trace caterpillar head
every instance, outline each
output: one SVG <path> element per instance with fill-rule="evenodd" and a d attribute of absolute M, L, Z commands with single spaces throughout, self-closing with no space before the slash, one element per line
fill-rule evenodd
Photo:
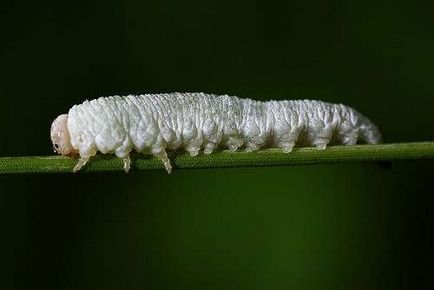
<path fill-rule="evenodd" d="M 57 117 L 53 122 L 51 126 L 51 131 L 50 133 L 53 146 L 54 152 L 63 155 L 74 155 L 76 152 L 72 146 L 70 140 L 70 136 L 67 124 L 68 116 L 67 114 L 62 114 Z"/>

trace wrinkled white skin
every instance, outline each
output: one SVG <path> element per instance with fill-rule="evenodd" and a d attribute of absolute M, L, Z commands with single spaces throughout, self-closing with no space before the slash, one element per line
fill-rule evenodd
<path fill-rule="evenodd" d="M 93 156 L 99 151 L 104 154 L 113 153 L 124 161 L 124 171 L 128 172 L 130 165 L 129 155 L 132 150 L 153 154 L 161 160 L 169 174 L 171 170 L 170 161 L 166 153 L 166 149 L 184 148 L 192 156 L 196 156 L 201 148 L 205 154 L 210 154 L 217 147 L 229 148 L 232 152 L 243 146 L 246 151 L 255 151 L 263 147 L 278 147 L 288 154 L 294 146 L 313 146 L 322 151 L 330 142 L 337 144 L 354 145 L 359 141 L 370 144 L 375 144 L 381 141 L 381 136 L 376 126 L 365 117 L 353 109 L 343 105 L 307 100 L 262 102 L 225 95 L 221 96 L 198 93 L 172 93 L 168 94 L 116 96 L 94 99 L 72 107 L 67 115 L 61 115 L 53 122 L 51 133 L 53 145 L 58 144 L 57 153 L 65 155 L 80 154 L 80 159 L 73 171 L 78 171 Z"/>

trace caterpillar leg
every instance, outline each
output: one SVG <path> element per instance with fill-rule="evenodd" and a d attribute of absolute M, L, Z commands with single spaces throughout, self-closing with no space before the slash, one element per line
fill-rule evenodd
<path fill-rule="evenodd" d="M 169 159 L 165 150 L 162 151 L 157 153 L 154 153 L 155 156 L 162 161 L 164 166 L 166 170 L 170 175 L 172 168 L 172 167 Z"/>
<path fill-rule="evenodd" d="M 323 132 L 318 136 L 315 137 L 312 143 L 316 148 L 318 150 L 325 150 L 327 146 L 330 141 L 332 136 L 331 132 L 326 131 L 324 132 Z"/>
<path fill-rule="evenodd" d="M 248 152 L 252 152 L 257 151 L 264 146 L 266 141 L 267 135 L 266 133 L 262 133 L 257 136 L 255 136 L 248 139 L 251 139 L 247 141 L 245 151 Z"/>
<path fill-rule="evenodd" d="M 258 145 L 252 142 L 248 142 L 246 145 L 245 151 L 248 152 L 252 152 L 257 151 L 261 148 Z"/>
<path fill-rule="evenodd" d="M 130 169 L 131 164 L 131 160 L 128 154 L 127 156 L 122 158 L 123 162 L 123 166 L 126 174 L 127 173 L 128 173 Z"/>
<path fill-rule="evenodd" d="M 84 143 L 84 145 L 80 147 L 78 151 L 79 153 L 80 158 L 79 160 L 73 169 L 73 173 L 77 172 L 78 171 L 84 166 L 86 165 L 86 164 L 92 156 L 96 155 L 97 152 L 95 147 L 90 143 Z"/>
<path fill-rule="evenodd" d="M 313 140 L 312 144 L 316 147 L 317 150 L 325 150 L 332 137 L 333 129 L 332 127 L 327 127 L 316 134 L 316 135 L 313 139 Z"/>
<path fill-rule="evenodd" d="M 281 142 L 280 141 L 279 146 L 285 154 L 286 153 L 290 153 L 294 147 L 295 146 L 295 142 Z"/>
<path fill-rule="evenodd" d="M 284 153 L 290 153 L 295 146 L 296 142 L 296 141 L 299 137 L 301 129 L 302 128 L 296 128 L 287 133 L 280 134 L 277 138 L 278 140 L 276 141 L 279 148 L 281 148 Z"/>
<path fill-rule="evenodd" d="M 353 130 L 353 131 L 348 132 L 342 135 L 341 139 L 343 144 L 346 145 L 354 145 L 357 143 L 358 137 L 358 132 L 357 130 Z"/>
<path fill-rule="evenodd" d="M 206 144 L 204 150 L 204 154 L 211 154 L 214 150 L 217 147 L 215 143 L 212 143 L 210 142 Z"/>
<path fill-rule="evenodd" d="M 330 139 L 326 138 L 316 138 L 313 143 L 313 144 L 317 150 L 325 150 L 327 146 L 328 142 L 329 144 Z"/>
<path fill-rule="evenodd" d="M 354 128 L 351 124 L 344 122 L 344 123 L 340 125 L 339 131 L 338 135 L 340 139 L 342 144 L 347 145 L 355 145 L 357 142 L 359 135 L 359 130 L 358 128 Z"/>
<path fill-rule="evenodd" d="M 115 151 L 115 155 L 123 160 L 123 167 L 125 171 L 125 173 L 128 173 L 130 169 L 131 164 L 131 160 L 130 159 L 129 154 L 131 150 L 124 147 L 121 147 Z"/>
<path fill-rule="evenodd" d="M 78 171 L 89 161 L 90 157 L 80 157 L 79 161 L 77 163 L 73 169 L 73 173 L 77 172 Z"/>
<path fill-rule="evenodd" d="M 344 136 L 342 139 L 342 143 L 345 145 L 355 145 L 357 142 L 357 136 Z"/>
<path fill-rule="evenodd" d="M 186 149 L 187 152 L 189 152 L 189 155 L 192 157 L 197 156 L 199 152 L 200 148 L 195 146 L 188 146 Z"/>
<path fill-rule="evenodd" d="M 243 141 L 241 138 L 233 137 L 232 136 L 228 138 L 227 144 L 226 144 L 229 149 L 230 150 L 234 152 L 245 143 Z"/>
<path fill-rule="evenodd" d="M 193 157 L 198 155 L 199 151 L 203 142 L 203 140 L 201 136 L 200 137 L 190 140 L 185 146 L 185 150 Z"/>

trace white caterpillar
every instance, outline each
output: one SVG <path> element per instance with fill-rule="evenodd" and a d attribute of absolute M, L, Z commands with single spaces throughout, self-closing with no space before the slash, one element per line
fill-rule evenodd
<path fill-rule="evenodd" d="M 123 159 L 125 172 L 129 172 L 130 164 L 129 152 L 133 151 L 153 154 L 163 162 L 167 172 L 171 171 L 170 161 L 166 153 L 166 149 L 172 150 L 183 147 L 192 156 L 196 156 L 202 147 L 205 154 L 211 154 L 216 147 L 228 148 L 233 151 L 243 146 L 246 151 L 255 151 L 262 147 L 277 147 L 288 153 L 295 146 L 313 146 L 322 151 L 330 142 L 336 144 L 354 145 L 358 140 L 370 144 L 381 142 L 381 136 L 376 126 L 368 119 L 353 109 L 341 104 L 332 104 L 319 101 L 303 100 L 268 101 L 264 102 L 224 95 L 219 96 L 201 93 L 172 93 L 168 94 L 155 94 L 102 97 L 73 106 L 68 113 L 57 117 L 51 125 L 51 138 L 56 153 L 64 155 L 80 154 L 80 159 L 72 171 L 77 172 L 98 151 L 104 154 L 113 153 Z"/>

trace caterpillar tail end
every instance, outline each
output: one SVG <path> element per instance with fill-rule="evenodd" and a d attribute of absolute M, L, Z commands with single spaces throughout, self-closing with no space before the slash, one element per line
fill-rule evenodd
<path fill-rule="evenodd" d="M 377 127 L 373 126 L 367 130 L 362 130 L 362 133 L 364 141 L 368 144 L 376 144 L 383 143 L 383 137 Z"/>

